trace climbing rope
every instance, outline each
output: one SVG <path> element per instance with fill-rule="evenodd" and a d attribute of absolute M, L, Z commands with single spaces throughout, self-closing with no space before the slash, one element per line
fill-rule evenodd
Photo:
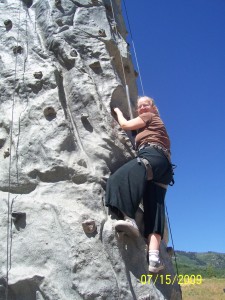
<path fill-rule="evenodd" d="M 6 269 L 6 285 L 5 294 L 6 300 L 8 300 L 8 292 L 9 272 L 11 268 L 11 261 L 12 233 L 12 221 L 10 217 L 11 215 L 12 208 L 10 204 L 10 200 L 11 180 L 12 156 L 12 143 L 13 135 L 14 119 L 15 97 L 16 84 L 17 74 L 17 66 L 18 60 L 17 58 L 18 54 L 16 50 L 15 55 L 15 59 L 14 80 L 14 85 L 12 97 L 11 121 L 10 129 L 10 133 L 9 154 L 9 161 L 8 182 L 8 187 L 7 208 L 7 247 L 6 254 L 7 252 Z M 17 43 L 16 47 L 18 47 L 19 40 L 20 26 L 21 4 L 21 0 L 20 2 L 18 12 L 18 24 L 17 39 Z"/>
<path fill-rule="evenodd" d="M 178 267 L 176 258 L 176 254 L 173 240 L 172 232 L 170 224 L 169 214 L 168 213 L 167 206 L 165 205 L 167 217 L 169 228 L 171 238 L 172 244 L 174 255 L 176 270 L 177 274 L 177 278 L 179 276 Z"/>
<path fill-rule="evenodd" d="M 28 106 L 29 96 L 29 94 L 27 90 L 25 92 L 26 105 L 23 111 L 21 111 L 18 121 L 18 134 L 16 150 L 16 162 L 17 180 L 17 184 L 19 184 L 19 169 L 18 164 L 19 156 L 18 151 L 20 135 L 20 125 L 22 113 L 23 114 L 26 110 Z M 26 9 L 25 27 L 26 28 L 25 32 L 26 38 L 25 45 L 26 43 L 26 55 L 24 60 L 23 69 L 22 79 L 24 86 L 25 84 L 25 77 L 26 65 L 28 58 L 29 41 L 28 34 L 28 23 L 27 19 L 28 15 L 28 9 Z"/>
<path fill-rule="evenodd" d="M 125 70 L 122 57 L 120 50 L 119 51 L 121 63 L 123 74 L 126 90 L 126 93 L 128 106 L 130 118 L 133 118 L 133 114 L 131 106 L 129 91 L 129 89 L 126 79 Z M 113 7 L 112 0 L 110 0 L 113 17 L 113 20 L 116 25 L 115 15 Z M 117 36 L 119 36 L 118 29 L 117 31 L 117 26 L 115 26 L 115 28 Z"/>
<path fill-rule="evenodd" d="M 123 63 L 122 56 L 119 50 L 120 55 L 121 63 L 123 74 L 125 84 L 127 85 L 127 83 L 125 73 L 125 69 Z M 112 0 L 110 0 L 113 17 L 113 20 L 116 25 L 115 15 L 114 12 L 113 3 L 112 5 Z M 119 37 L 118 29 L 117 31 L 117 26 L 115 26 L 116 33 Z"/>
<path fill-rule="evenodd" d="M 143 96 L 145 95 L 144 88 L 142 80 L 141 73 L 140 69 L 137 55 L 135 46 L 133 37 L 131 28 L 129 20 L 129 18 L 125 2 L 125 0 L 123 0 L 126 16 L 129 29 L 131 38 L 132 45 L 135 57 L 136 63 L 138 70 L 140 82 L 142 90 Z"/>

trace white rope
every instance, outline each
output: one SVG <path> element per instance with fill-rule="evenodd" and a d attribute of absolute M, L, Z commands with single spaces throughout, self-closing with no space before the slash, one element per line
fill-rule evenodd
<path fill-rule="evenodd" d="M 132 42 L 134 53 L 137 66 L 138 70 L 139 77 L 142 90 L 143 96 L 145 95 L 143 84 L 142 80 L 141 73 L 139 65 L 137 56 L 135 46 L 133 40 L 132 41 Z"/>
<path fill-rule="evenodd" d="M 125 69 L 123 63 L 122 56 L 120 50 L 118 49 L 120 54 L 121 66 L 122 66 L 123 74 L 124 78 L 125 86 L 126 93 L 128 106 L 129 114 L 131 119 L 133 118 L 133 114 L 131 106 L 131 103 L 129 91 L 129 87 L 126 80 Z M 112 0 L 110 0 L 112 10 L 113 18 L 113 19 L 116 25 L 116 23 L 115 16 L 113 7 Z M 117 26 L 115 26 L 116 31 L 117 35 L 118 36 L 119 36 L 118 29 L 117 31 Z M 118 47 L 118 44 L 117 45 Z"/>
<path fill-rule="evenodd" d="M 126 93 L 128 101 L 129 114 L 131 119 L 133 118 L 133 114 L 131 106 L 130 99 L 129 88 L 127 84 L 126 87 Z"/>
<path fill-rule="evenodd" d="M 121 56 L 120 50 L 119 50 L 121 62 L 123 73 L 125 85 L 127 85 L 126 77 L 125 75 L 125 71 L 122 59 L 122 54 Z M 111 6 L 113 17 L 113 19 L 116 25 L 114 10 L 113 7 L 112 0 L 110 0 Z M 119 36 L 117 28 L 117 26 L 115 26 L 116 32 L 118 36 Z M 117 44 L 117 41 L 116 42 Z"/>
<path fill-rule="evenodd" d="M 11 245 L 10 240 L 12 231 L 11 226 L 11 218 L 10 218 L 12 207 L 11 209 L 10 202 L 10 198 L 11 182 L 11 178 L 12 158 L 12 141 L 13 137 L 14 117 L 15 97 L 16 82 L 17 76 L 17 63 L 18 59 L 17 58 L 18 54 L 16 50 L 15 56 L 16 55 L 15 61 L 14 80 L 14 88 L 12 98 L 11 122 L 10 129 L 10 135 L 9 156 L 9 162 L 8 183 L 8 189 L 7 210 L 8 214 L 7 225 L 7 251 L 6 272 L 6 288 L 5 292 L 6 300 L 8 300 L 8 288 L 9 276 L 9 272 L 11 268 L 11 260 L 10 256 L 11 250 Z M 20 28 L 20 24 L 21 4 L 21 0 L 19 5 L 18 22 L 17 43 L 16 47 L 18 47 L 19 36 Z"/>
<path fill-rule="evenodd" d="M 144 88 L 142 80 L 141 71 L 140 69 L 138 60 L 135 46 L 132 34 L 132 32 L 129 20 L 127 9 L 126 7 L 125 0 L 123 0 L 124 5 L 125 9 L 125 11 L 127 19 L 129 29 L 132 43 L 132 45 L 135 57 L 136 63 L 138 70 L 140 82 L 142 90 L 143 96 L 145 95 Z"/>

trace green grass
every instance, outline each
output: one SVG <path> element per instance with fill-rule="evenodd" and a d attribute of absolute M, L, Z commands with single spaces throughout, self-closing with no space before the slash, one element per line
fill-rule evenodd
<path fill-rule="evenodd" d="M 185 300 L 225 300 L 225 295 L 224 291 L 225 287 L 225 278 L 206 278 L 204 279 L 203 279 L 201 284 L 183 284 L 181 285 L 182 293 L 182 299 Z"/>

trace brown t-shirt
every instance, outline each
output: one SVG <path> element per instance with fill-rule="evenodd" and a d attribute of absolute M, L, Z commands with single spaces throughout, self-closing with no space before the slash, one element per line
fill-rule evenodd
<path fill-rule="evenodd" d="M 159 116 L 150 112 L 146 112 L 138 116 L 146 123 L 146 126 L 138 130 L 138 133 L 135 139 L 136 145 L 138 149 L 141 145 L 148 143 L 155 143 L 160 145 L 170 151 L 170 141 L 164 124 Z"/>

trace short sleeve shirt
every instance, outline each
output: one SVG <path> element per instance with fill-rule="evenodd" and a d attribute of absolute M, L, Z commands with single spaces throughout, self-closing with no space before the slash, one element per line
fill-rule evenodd
<path fill-rule="evenodd" d="M 140 115 L 139 116 L 146 124 L 146 126 L 138 130 L 138 134 L 136 136 L 135 140 L 137 148 L 138 148 L 142 145 L 148 143 L 155 143 L 160 145 L 170 151 L 170 140 L 168 135 L 164 124 L 159 115 L 151 113 L 152 112 L 147 112 Z"/>

